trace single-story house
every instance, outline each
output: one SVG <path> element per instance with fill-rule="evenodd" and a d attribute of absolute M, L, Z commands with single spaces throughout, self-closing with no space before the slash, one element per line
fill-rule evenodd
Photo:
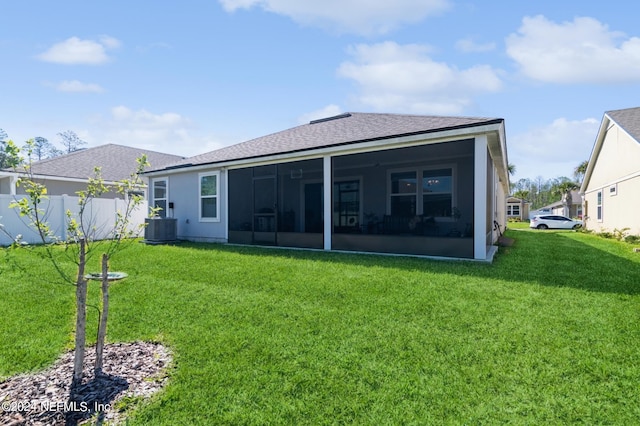
<path fill-rule="evenodd" d="M 538 214 L 548 214 L 565 216 L 571 218 L 582 218 L 582 197 L 579 190 L 571 190 L 571 203 L 567 210 L 562 200 L 557 201 L 530 212 L 530 218 Z"/>
<path fill-rule="evenodd" d="M 185 240 L 345 251 L 366 252 L 488 260 L 492 258 L 499 231 L 496 222 L 503 230 L 506 222 L 506 195 L 509 188 L 504 120 L 497 118 L 448 117 L 364 113 L 347 113 L 313 121 L 306 124 L 186 159 L 170 166 L 157 168 L 146 173 L 152 189 L 150 203 L 165 208 L 164 214 L 177 222 L 177 237 Z"/>
<path fill-rule="evenodd" d="M 605 112 L 589 159 L 587 168 L 580 191 L 584 198 L 585 228 L 599 232 L 627 229 L 631 235 L 640 235 L 640 107 Z"/>
<path fill-rule="evenodd" d="M 510 196 L 506 199 L 507 205 L 507 218 L 509 219 L 521 221 L 529 218 L 530 202 L 521 198 Z"/>
<path fill-rule="evenodd" d="M 185 157 L 114 144 L 107 144 L 99 146 L 80 150 L 59 156 L 35 162 L 30 167 L 36 181 L 46 185 L 48 195 L 75 195 L 77 191 L 86 189 L 89 178 L 94 176 L 94 167 L 100 166 L 103 179 L 107 185 L 114 185 L 117 181 L 129 178 L 132 172 L 136 170 L 136 159 L 145 153 L 152 167 L 162 167 L 183 159 Z M 17 182 L 21 174 L 12 170 L 4 169 L 0 171 L 0 194 L 23 195 L 25 190 L 18 186 Z M 118 194 L 112 192 L 105 194 L 100 198 L 116 198 Z"/>

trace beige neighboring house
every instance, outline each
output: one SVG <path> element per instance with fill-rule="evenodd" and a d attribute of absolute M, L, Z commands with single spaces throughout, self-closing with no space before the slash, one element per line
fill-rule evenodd
<path fill-rule="evenodd" d="M 128 178 L 136 168 L 136 161 L 142 154 L 146 154 L 151 167 L 165 167 L 184 158 L 184 157 L 136 148 L 114 144 L 108 144 L 80 150 L 56 157 L 35 162 L 32 165 L 32 171 L 36 180 L 46 186 L 48 195 L 75 195 L 77 191 L 85 190 L 89 177 L 94 177 L 94 168 L 99 165 L 106 185 L 113 185 L 118 181 Z M 0 173 L 0 194 L 17 195 L 23 195 L 25 190 L 16 184 L 21 174 L 4 168 Z M 112 192 L 104 194 L 102 198 L 117 198 L 118 194 Z"/>
<path fill-rule="evenodd" d="M 599 232 L 629 228 L 628 234 L 640 235 L 640 107 L 605 112 L 603 117 L 580 191 L 583 195 L 585 228 Z"/>
<path fill-rule="evenodd" d="M 529 218 L 530 202 L 520 198 L 512 196 L 507 198 L 507 218 L 510 219 L 520 220 L 521 221 Z"/>

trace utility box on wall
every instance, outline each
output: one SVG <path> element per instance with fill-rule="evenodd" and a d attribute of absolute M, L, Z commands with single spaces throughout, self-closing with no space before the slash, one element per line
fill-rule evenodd
<path fill-rule="evenodd" d="M 175 241 L 177 238 L 177 219 L 173 218 L 154 218 L 145 220 L 146 225 L 144 235 L 145 241 L 158 243 Z"/>

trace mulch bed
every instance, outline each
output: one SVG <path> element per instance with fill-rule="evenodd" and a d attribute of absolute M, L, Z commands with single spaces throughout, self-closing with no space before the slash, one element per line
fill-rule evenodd
<path fill-rule="evenodd" d="M 73 352 L 66 353 L 50 368 L 39 373 L 18 375 L 0 383 L 0 424 L 8 426 L 27 425 L 69 425 L 100 421 L 116 424 L 124 420 L 124 416 L 117 408 L 118 402 L 124 398 L 147 398 L 162 388 L 168 380 L 167 370 L 172 360 L 171 352 L 161 344 L 145 342 L 135 342 L 105 345 L 103 376 L 95 378 L 92 370 L 95 362 L 95 347 L 87 348 L 85 359 L 84 379 L 73 400 L 70 400 L 69 390 L 73 369 Z"/>

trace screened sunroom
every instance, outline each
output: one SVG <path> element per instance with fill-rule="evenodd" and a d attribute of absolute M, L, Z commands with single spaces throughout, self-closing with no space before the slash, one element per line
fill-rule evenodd
<path fill-rule="evenodd" d="M 474 140 L 461 141 L 335 156 L 330 158 L 331 195 L 325 200 L 323 162 L 322 158 L 264 165 L 229 170 L 229 242 L 235 243 L 323 249 L 324 245 L 325 219 L 330 223 L 331 249 L 353 251 L 463 257 L 473 257 L 473 216 Z M 325 217 L 325 204 L 328 200 L 331 206 L 330 217 Z"/>

